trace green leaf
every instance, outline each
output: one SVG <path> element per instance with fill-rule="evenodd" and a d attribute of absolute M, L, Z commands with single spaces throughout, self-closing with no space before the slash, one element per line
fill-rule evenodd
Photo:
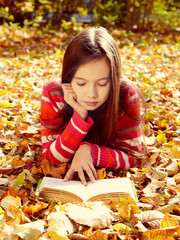
<path fill-rule="evenodd" d="M 20 173 L 17 178 L 13 186 L 13 188 L 16 188 L 22 185 L 25 179 L 25 175 L 26 176 L 24 171 Z"/>

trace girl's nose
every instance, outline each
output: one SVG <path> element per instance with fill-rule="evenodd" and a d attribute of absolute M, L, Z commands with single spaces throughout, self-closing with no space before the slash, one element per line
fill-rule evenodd
<path fill-rule="evenodd" d="M 92 98 L 96 98 L 98 95 L 97 89 L 96 86 L 90 86 L 87 91 L 88 91 L 88 97 Z"/>

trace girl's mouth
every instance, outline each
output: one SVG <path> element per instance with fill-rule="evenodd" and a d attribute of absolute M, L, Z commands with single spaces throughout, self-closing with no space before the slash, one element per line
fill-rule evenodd
<path fill-rule="evenodd" d="M 97 102 L 86 102 L 84 103 L 88 106 L 96 106 L 97 104 Z"/>

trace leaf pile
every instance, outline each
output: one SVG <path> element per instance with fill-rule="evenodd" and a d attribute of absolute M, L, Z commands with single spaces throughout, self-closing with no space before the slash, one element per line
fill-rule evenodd
<path fill-rule="evenodd" d="M 120 176 L 126 176 L 134 180 L 139 200 L 138 204 L 129 199 L 115 199 L 108 203 L 86 203 L 66 204 L 51 202 L 43 202 L 36 193 L 36 188 L 39 181 L 49 170 L 54 176 L 58 170 L 63 177 L 69 164 L 62 164 L 56 168 L 43 162 L 41 158 L 40 117 L 39 112 L 42 87 L 50 78 L 60 78 L 61 66 L 65 46 L 71 37 L 61 31 L 24 29 L 13 25 L 8 27 L 0 26 L 0 137 L 0 240 L 10 239 L 14 240 L 21 239 L 38 239 L 42 240 L 49 239 L 88 239 L 92 240 L 101 239 L 167 239 L 171 240 L 180 238 L 180 130 L 180 78 L 179 55 L 180 39 L 178 35 L 172 34 L 159 36 L 154 33 L 147 33 L 146 35 L 134 34 L 127 35 L 124 31 L 114 30 L 112 33 L 119 45 L 122 58 L 122 66 L 123 76 L 129 78 L 137 84 L 145 97 L 147 104 L 146 118 L 144 129 L 144 138 L 147 155 L 137 166 L 128 170 L 115 172 L 104 169 L 97 170 L 99 178 L 106 178 Z"/>

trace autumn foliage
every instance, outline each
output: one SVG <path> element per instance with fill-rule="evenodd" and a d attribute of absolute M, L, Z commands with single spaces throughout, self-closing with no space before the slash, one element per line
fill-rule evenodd
<path fill-rule="evenodd" d="M 39 115 L 42 87 L 46 81 L 52 78 L 60 78 L 61 65 L 65 47 L 73 35 L 59 29 L 33 29 L 21 28 L 16 25 L 6 26 L 1 25 L 0 30 L 0 174 L 0 239 L 24 239 L 29 240 L 38 239 L 42 240 L 49 239 L 55 240 L 64 239 L 88 239 L 92 240 L 105 239 L 135 239 L 172 240 L 180 238 L 180 131 L 180 93 L 179 58 L 180 37 L 175 34 L 161 35 L 149 33 L 145 35 L 129 33 L 122 30 L 113 30 L 112 34 L 118 43 L 122 59 L 122 75 L 134 81 L 140 88 L 146 100 L 147 108 L 145 117 L 144 136 L 146 155 L 135 167 L 126 171 L 110 171 L 106 169 L 97 169 L 99 178 L 108 178 L 126 176 L 134 180 L 139 202 L 135 202 L 130 199 L 115 199 L 108 203 L 96 202 L 68 204 L 57 202 L 45 202 L 39 198 L 36 190 L 39 182 L 44 175 L 56 176 L 57 172 L 63 177 L 69 166 L 67 163 L 55 166 L 41 159 L 40 115 Z M 77 28 L 73 31 L 81 30 Z"/>

